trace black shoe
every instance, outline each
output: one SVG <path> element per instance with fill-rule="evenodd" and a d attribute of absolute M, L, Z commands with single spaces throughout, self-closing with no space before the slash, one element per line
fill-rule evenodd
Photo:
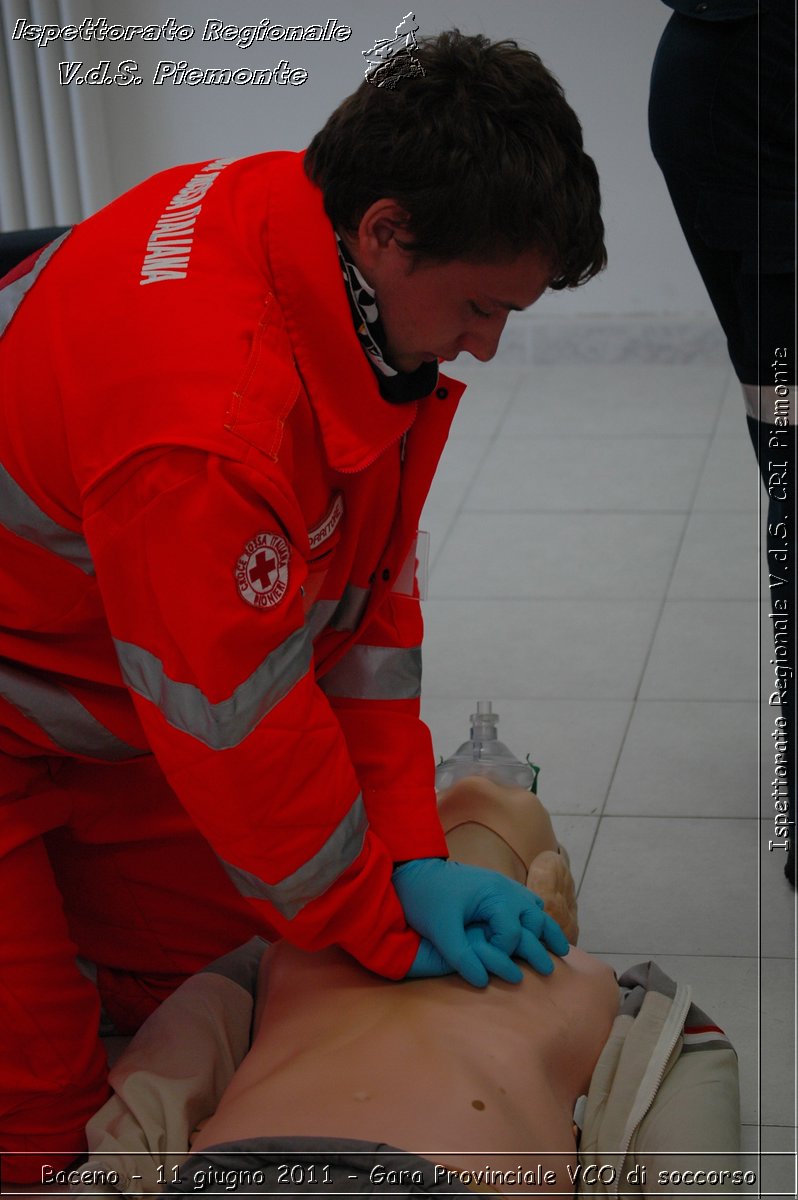
<path fill-rule="evenodd" d="M 790 842 L 787 859 L 784 870 L 785 876 L 793 888 L 795 888 L 795 842 L 793 838 Z"/>

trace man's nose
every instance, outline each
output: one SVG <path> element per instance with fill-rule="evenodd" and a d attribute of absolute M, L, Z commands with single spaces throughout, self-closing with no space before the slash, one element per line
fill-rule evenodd
<path fill-rule="evenodd" d="M 506 324 L 509 312 L 496 313 L 489 321 L 485 321 L 479 326 L 471 326 L 461 337 L 458 344 L 459 350 L 464 350 L 481 362 L 488 362 L 495 356 Z"/>

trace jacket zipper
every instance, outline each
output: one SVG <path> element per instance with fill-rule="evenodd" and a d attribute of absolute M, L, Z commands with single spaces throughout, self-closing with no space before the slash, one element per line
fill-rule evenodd
<path fill-rule="evenodd" d="M 679 984 L 655 1050 L 659 1063 L 653 1086 L 649 1086 L 644 1095 L 645 1103 L 641 1103 L 638 1096 L 628 1119 L 624 1138 L 618 1150 L 620 1164 L 624 1162 L 634 1135 L 650 1107 L 663 1080 L 669 1058 L 682 1033 L 691 1000 L 691 989 L 689 985 Z M 614 1180 L 610 1195 L 619 1196 L 620 1176 Z M 642 1082 L 641 1087 L 650 1073 L 649 1066 Z M 663 1038 L 667 1039 L 663 1045 Z"/>
<path fill-rule="evenodd" d="M 405 432 L 393 438 L 370 458 L 365 462 L 360 464 L 356 467 L 341 467 L 337 466 L 332 469 L 343 474 L 356 474 L 370 467 L 398 441 L 400 442 L 400 464 L 404 463 L 406 441 L 409 431 L 408 429 Z"/>

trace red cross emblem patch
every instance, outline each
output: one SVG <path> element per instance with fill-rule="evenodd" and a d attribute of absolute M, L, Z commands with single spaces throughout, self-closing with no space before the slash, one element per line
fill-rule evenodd
<path fill-rule="evenodd" d="M 239 593 L 244 600 L 255 608 L 270 608 L 278 604 L 286 593 L 288 585 L 288 567 L 290 556 L 290 547 L 284 538 L 277 534 L 269 533 L 257 533 L 246 545 L 236 564 L 235 575 Z"/>

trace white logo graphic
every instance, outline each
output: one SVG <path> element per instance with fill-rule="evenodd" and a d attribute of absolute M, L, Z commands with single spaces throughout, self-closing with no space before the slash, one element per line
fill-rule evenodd
<path fill-rule="evenodd" d="M 419 27 L 413 12 L 408 12 L 396 28 L 393 38 L 379 38 L 371 48 L 361 52 L 369 64 L 365 72 L 366 80 L 376 86 L 394 90 L 400 79 L 424 76 L 425 73 L 420 61 L 410 52 L 418 48 L 416 37 Z"/>
<path fill-rule="evenodd" d="M 288 585 L 288 567 L 290 556 L 290 547 L 284 538 L 277 534 L 260 532 L 248 542 L 235 567 L 235 575 L 239 593 L 246 602 L 256 608 L 270 608 L 278 604 L 286 593 Z"/>

